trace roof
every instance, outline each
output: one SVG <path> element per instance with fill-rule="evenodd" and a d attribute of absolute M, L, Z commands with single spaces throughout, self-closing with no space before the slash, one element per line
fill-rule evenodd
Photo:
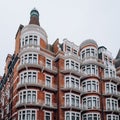
<path fill-rule="evenodd" d="M 91 39 L 86 39 L 88 40 L 83 41 L 80 46 L 81 49 L 85 46 L 92 44 L 93 44 L 98 47 L 98 46 L 95 40 Z"/>
<path fill-rule="evenodd" d="M 116 59 L 120 59 L 120 48 L 116 57 Z"/>
<path fill-rule="evenodd" d="M 117 68 L 120 67 L 120 48 L 118 52 L 118 53 L 115 59 L 115 63 L 114 61 L 115 64 L 116 69 Z"/>

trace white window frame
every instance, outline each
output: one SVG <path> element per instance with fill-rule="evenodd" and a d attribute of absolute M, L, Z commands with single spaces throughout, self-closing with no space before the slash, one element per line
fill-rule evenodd
<path fill-rule="evenodd" d="M 79 78 L 72 75 L 66 75 L 66 76 L 64 76 L 64 86 L 65 88 L 75 88 L 75 89 L 80 89 L 80 79 Z M 74 81 L 74 86 L 72 86 L 72 80 Z M 65 83 L 67 83 L 66 81 L 68 81 L 69 85 Z M 77 85 L 78 82 L 78 85 Z M 74 80 L 73 79 L 74 79 Z"/>
<path fill-rule="evenodd" d="M 66 118 L 66 114 L 69 113 L 69 120 L 72 120 L 72 114 L 76 115 L 75 116 L 75 120 L 76 120 L 77 115 L 79 115 L 79 120 L 80 120 L 81 116 L 80 117 L 80 112 L 69 111 L 65 111 L 65 120 L 68 120 Z"/>
<path fill-rule="evenodd" d="M 91 109 L 100 108 L 100 98 L 97 96 L 85 96 L 87 97 L 83 97 L 82 100 L 82 104 L 84 108 Z M 94 105 L 94 100 L 95 100 L 95 104 L 97 105 Z M 88 105 L 91 104 L 90 106 Z M 95 98 L 96 99 L 94 99 L 94 98 Z"/>
<path fill-rule="evenodd" d="M 90 65 L 86 65 L 82 66 L 82 70 L 85 74 L 89 75 L 93 75 L 98 76 L 98 66 L 94 64 L 88 64 Z M 95 69 L 93 69 L 93 68 L 94 68 Z M 93 71 L 94 70 L 94 73 Z"/>
<path fill-rule="evenodd" d="M 35 109 L 24 109 L 20 110 L 18 112 L 18 120 L 23 120 L 21 119 L 23 118 L 20 119 L 20 112 L 22 117 L 23 114 L 23 110 L 25 112 L 25 120 L 26 120 L 27 116 L 27 111 L 30 111 L 30 119 L 32 116 L 32 111 L 36 112 L 35 113 L 35 120 L 37 120 L 37 110 Z"/>
<path fill-rule="evenodd" d="M 108 68 L 104 69 L 104 77 L 107 78 L 112 77 L 116 78 L 116 70 L 114 69 L 113 69 Z"/>
<path fill-rule="evenodd" d="M 95 79 L 89 79 L 87 80 L 86 80 L 82 82 L 82 87 L 84 91 L 89 92 L 87 91 L 92 92 L 99 92 L 99 81 Z M 88 82 L 90 82 L 90 87 L 91 89 L 89 91 L 88 86 Z M 94 84 L 96 88 L 95 90 L 93 87 L 93 83 L 96 83 Z"/>
<path fill-rule="evenodd" d="M 78 50 L 77 50 L 73 48 L 73 53 L 74 55 L 78 55 Z"/>
<path fill-rule="evenodd" d="M 52 59 L 46 57 L 46 63 L 45 64 L 46 68 L 51 69 L 52 69 Z M 47 62 L 50 61 L 49 65 L 48 66 Z"/>
<path fill-rule="evenodd" d="M 21 66 L 23 64 L 38 64 L 38 53 L 32 52 L 27 53 L 23 54 L 20 58 L 20 62 Z M 35 59 L 36 58 L 36 61 L 34 61 L 34 57 Z M 35 56 L 36 56 L 36 57 L 35 57 Z"/>
<path fill-rule="evenodd" d="M 52 106 L 52 93 L 45 92 L 45 105 Z M 47 102 L 46 95 L 49 95 L 50 97 L 50 103 L 48 104 Z"/>
<path fill-rule="evenodd" d="M 65 93 L 65 102 L 64 100 L 65 106 L 69 106 L 80 107 L 81 103 L 80 105 L 80 96 L 73 93 Z M 69 97 L 69 102 L 68 105 L 66 99 L 68 95 L 69 96 L 68 99 Z M 74 97 L 74 102 L 75 102 L 73 106 L 72 99 L 73 95 Z M 79 104 L 77 106 L 77 101 L 76 103 L 77 97 L 79 100 Z"/>
<path fill-rule="evenodd" d="M 87 47 L 83 49 L 82 48 L 81 55 L 81 59 L 84 59 L 90 57 L 98 57 L 97 52 L 97 48 L 93 47 Z"/>
<path fill-rule="evenodd" d="M 37 90 L 33 90 L 33 89 L 22 90 L 19 92 L 19 103 L 36 103 L 37 102 Z M 31 91 L 30 96 L 31 96 L 31 98 L 30 101 L 28 101 L 28 96 L 29 94 L 28 94 L 28 91 Z M 32 93 L 35 92 L 35 96 L 36 96 L 35 101 L 33 101 L 33 98 L 32 98 L 34 94 Z M 25 99 L 24 99 L 24 95 L 25 95 Z M 24 93 L 26 93 L 24 94 Z M 25 101 L 24 101 L 25 100 Z"/>
<path fill-rule="evenodd" d="M 47 74 L 45 74 L 45 86 L 50 87 L 52 87 L 52 76 Z M 50 85 L 47 85 L 47 77 L 51 78 L 49 79 L 50 81 Z"/>
<path fill-rule="evenodd" d="M 65 70 L 70 69 L 74 70 L 79 72 L 80 70 L 80 63 L 72 59 L 66 59 L 64 64 L 65 66 Z"/>
<path fill-rule="evenodd" d="M 109 110 L 109 109 L 112 110 L 118 110 L 118 100 L 114 98 L 106 98 L 106 109 Z M 109 103 L 109 107 L 108 105 Z M 116 103 L 116 104 L 115 105 L 115 103 Z M 113 105 L 113 106 L 112 107 L 112 105 Z"/>
<path fill-rule="evenodd" d="M 39 39 L 40 37 L 36 34 L 26 34 L 22 36 L 21 39 L 21 48 L 28 46 L 32 46 L 30 45 L 34 46 L 38 46 L 39 44 Z"/>
<path fill-rule="evenodd" d="M 44 111 L 44 120 L 46 120 L 46 113 L 49 113 L 50 115 L 50 120 L 52 120 L 52 112 L 48 111 Z"/>
<path fill-rule="evenodd" d="M 114 116 L 115 119 L 114 120 L 115 120 L 119 120 L 119 116 L 120 115 L 112 114 L 107 114 L 107 120 L 112 120 L 114 119 L 113 118 Z M 110 119 L 109 118 L 110 116 Z M 117 119 L 117 118 L 118 118 L 118 119 Z"/>
<path fill-rule="evenodd" d="M 94 120 L 94 117 L 93 119 L 94 115 L 97 115 L 97 120 L 101 120 L 100 115 L 100 114 L 96 112 L 91 112 L 93 113 L 90 112 L 88 113 L 82 114 L 82 120 L 84 120 L 83 116 L 84 117 L 85 114 L 87 120 L 90 114 L 92 118 L 92 120 Z"/>
<path fill-rule="evenodd" d="M 25 71 L 24 71 L 19 74 L 20 80 L 18 84 L 19 84 L 32 83 L 30 84 L 34 83 L 37 83 L 38 81 L 37 82 L 38 78 L 38 71 L 32 70 L 27 70 Z M 31 71 L 31 79 L 34 80 L 34 79 L 34 75 L 36 79 L 35 80 L 36 81 L 29 81 L 29 74 L 27 73 L 30 73 Z M 26 76 L 26 77 L 25 78 L 25 76 Z"/>
<path fill-rule="evenodd" d="M 117 93 L 117 85 L 115 83 L 112 83 L 112 82 L 107 82 L 105 83 L 105 91 L 106 93 L 111 93 L 111 94 L 114 94 Z M 113 93 L 111 89 L 113 88 Z M 109 87 L 107 88 L 107 86 Z M 108 89 L 108 90 L 107 90 Z"/>
<path fill-rule="evenodd" d="M 66 45 L 66 50 L 67 52 L 71 52 L 72 51 L 72 47 L 68 45 Z"/>

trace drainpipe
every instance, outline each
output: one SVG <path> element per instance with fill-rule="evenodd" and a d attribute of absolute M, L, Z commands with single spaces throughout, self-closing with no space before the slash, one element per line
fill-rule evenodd
<path fill-rule="evenodd" d="M 103 99 L 104 101 L 103 97 L 104 99 L 103 95 L 103 91 L 101 90 L 103 90 L 102 81 L 102 68 L 100 68 L 100 91 L 101 99 L 100 97 L 101 101 L 100 103 L 101 105 L 101 113 L 102 111 L 101 115 L 101 119 L 104 120 L 104 108 L 103 101 L 104 103 Z"/>

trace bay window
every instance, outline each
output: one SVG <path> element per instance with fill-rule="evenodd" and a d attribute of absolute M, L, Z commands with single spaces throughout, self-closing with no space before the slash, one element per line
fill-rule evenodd
<path fill-rule="evenodd" d="M 73 70 L 80 71 L 80 64 L 77 62 L 71 59 L 67 59 L 66 61 L 65 59 L 65 69 L 72 69 Z"/>
<path fill-rule="evenodd" d="M 106 88 L 106 93 L 111 93 L 112 94 L 117 93 L 117 85 L 116 84 L 111 82 L 108 82 L 105 84 Z"/>
<path fill-rule="evenodd" d="M 98 113 L 86 113 L 82 115 L 82 120 L 100 120 L 100 114 Z"/>
<path fill-rule="evenodd" d="M 29 53 L 22 55 L 20 60 L 21 62 L 21 64 L 27 64 L 25 63 L 30 64 L 37 64 L 38 62 L 37 63 L 38 59 L 38 54 L 34 53 Z"/>
<path fill-rule="evenodd" d="M 70 120 L 70 113 L 68 112 L 66 112 L 65 116 L 66 120 Z"/>
<path fill-rule="evenodd" d="M 118 110 L 118 100 L 113 98 L 107 98 L 106 101 L 106 109 L 109 110 Z"/>
<path fill-rule="evenodd" d="M 24 110 L 19 110 L 18 113 L 18 120 L 36 120 L 36 110 L 32 109 L 26 109 Z"/>
<path fill-rule="evenodd" d="M 70 111 L 66 111 L 65 114 L 65 120 L 80 120 L 80 113 L 78 112 Z"/>
<path fill-rule="evenodd" d="M 99 97 L 95 96 L 91 96 L 89 97 L 88 95 L 86 98 L 85 96 L 82 100 L 83 106 L 84 108 L 93 109 L 101 107 L 100 106 L 100 101 Z"/>
<path fill-rule="evenodd" d="M 92 47 L 88 48 L 86 48 L 81 51 L 81 59 L 87 58 L 90 57 L 97 57 L 97 49 Z"/>
<path fill-rule="evenodd" d="M 30 46 L 30 45 L 34 46 L 38 45 L 39 42 L 38 41 L 39 39 L 37 35 L 36 35 L 30 34 L 32 35 L 26 35 L 21 38 L 21 48 L 26 46 Z"/>
<path fill-rule="evenodd" d="M 105 69 L 104 70 L 104 76 L 105 78 L 112 77 L 116 77 L 115 73 L 116 75 L 116 71 L 113 69 L 107 68 Z"/>
<path fill-rule="evenodd" d="M 112 114 L 108 114 L 107 116 L 107 120 L 119 120 L 119 115 Z"/>
<path fill-rule="evenodd" d="M 82 70 L 84 73 L 90 75 L 88 74 L 93 75 L 99 76 L 98 75 L 98 66 L 93 64 L 89 64 L 91 65 L 86 65 L 82 66 Z"/>
<path fill-rule="evenodd" d="M 80 89 L 80 82 L 79 78 L 75 77 L 71 75 L 67 75 L 69 76 L 65 76 L 65 88 L 71 88 Z"/>
<path fill-rule="evenodd" d="M 65 96 L 65 106 L 69 106 L 80 107 L 80 96 L 77 95 L 72 93 L 66 93 Z"/>
<path fill-rule="evenodd" d="M 32 83 L 36 83 L 37 81 L 37 71 L 32 70 L 28 70 L 28 71 L 21 72 L 20 75 L 20 80 L 19 84 Z"/>
<path fill-rule="evenodd" d="M 19 103 L 35 103 L 37 101 L 36 97 L 37 99 L 37 95 L 36 91 L 32 90 L 24 90 L 20 92 L 19 93 Z"/>
<path fill-rule="evenodd" d="M 84 91 L 89 92 L 99 92 L 99 84 L 98 80 L 90 79 L 88 80 L 86 80 L 82 82 L 82 87 Z"/>

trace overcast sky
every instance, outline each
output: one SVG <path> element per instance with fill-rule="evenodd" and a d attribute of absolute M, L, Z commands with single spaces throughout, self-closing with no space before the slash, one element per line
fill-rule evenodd
<path fill-rule="evenodd" d="M 100 46 L 102 45 L 107 47 L 108 50 L 112 52 L 113 57 L 116 57 L 118 51 L 120 47 L 120 0 L 2 0 L 0 4 L 0 42 L 1 40 L 0 47 L 0 75 L 3 75 L 6 57 L 8 53 L 12 54 L 14 53 L 15 41 L 15 36 L 17 31 L 20 24 L 25 25 L 29 24 L 30 12 L 34 7 L 39 11 L 40 15 L 40 24 L 48 34 L 48 39 L 49 43 L 53 43 L 57 38 L 59 38 L 61 43 L 64 38 L 66 38 L 71 41 L 78 45 L 80 45 L 84 40 L 89 39 L 94 39 L 98 44 Z"/>

